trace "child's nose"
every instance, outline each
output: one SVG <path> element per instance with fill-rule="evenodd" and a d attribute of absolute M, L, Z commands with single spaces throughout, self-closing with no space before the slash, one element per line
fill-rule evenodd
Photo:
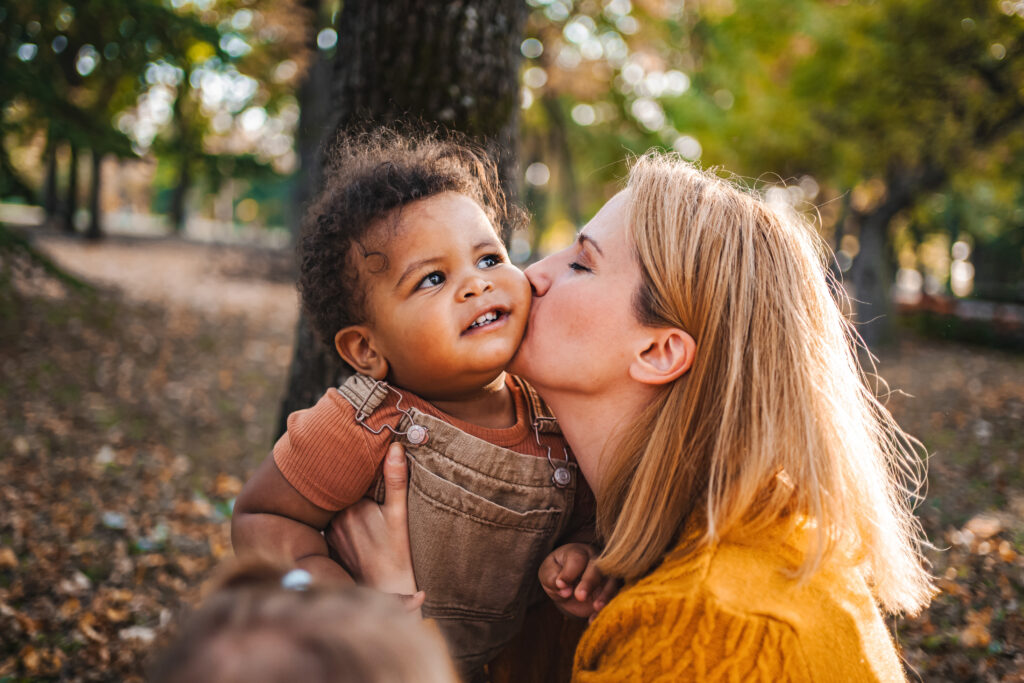
<path fill-rule="evenodd" d="M 465 300 L 482 294 L 493 289 L 493 284 L 488 280 L 479 276 L 475 275 L 465 280 L 460 291 L 460 299 Z"/>

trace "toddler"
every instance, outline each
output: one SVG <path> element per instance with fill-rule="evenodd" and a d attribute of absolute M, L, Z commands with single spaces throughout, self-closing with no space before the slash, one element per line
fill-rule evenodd
<path fill-rule="evenodd" d="M 256 471 L 236 501 L 232 532 L 238 554 L 260 553 L 295 562 L 321 581 L 349 579 L 343 568 L 331 559 L 322 532 L 335 514 L 368 494 L 382 500 L 381 461 L 393 440 L 405 446 L 409 463 L 409 528 L 416 583 L 427 594 L 422 613 L 436 620 L 463 675 L 477 671 L 517 634 L 528 605 L 540 594 L 537 573 L 546 556 L 551 570 L 543 588 L 567 611 L 582 617 L 591 615 L 597 581 L 586 546 L 571 544 L 555 549 L 557 541 L 584 533 L 592 520 L 592 504 L 579 504 L 587 492 L 555 421 L 529 385 L 503 371 L 519 347 L 529 315 L 531 291 L 523 272 L 510 263 L 497 228 L 513 228 L 523 213 L 505 202 L 492 161 L 462 143 L 430 137 L 413 140 L 387 130 L 342 140 L 327 171 L 325 189 L 309 210 L 299 250 L 300 286 L 304 308 L 319 334 L 357 372 L 339 388 L 330 388 L 314 407 L 293 413 L 270 458 Z M 415 586 L 393 586 L 394 592 L 411 593 Z"/>

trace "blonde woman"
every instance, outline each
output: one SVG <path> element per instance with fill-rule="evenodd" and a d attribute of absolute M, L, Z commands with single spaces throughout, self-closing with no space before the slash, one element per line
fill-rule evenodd
<path fill-rule="evenodd" d="M 633 164 L 626 189 L 611 199 L 582 231 L 574 245 L 528 268 L 534 298 L 527 333 L 511 368 L 534 385 L 558 418 L 583 473 L 598 497 L 598 524 L 605 544 L 596 564 L 607 574 L 624 579 L 625 587 L 595 618 L 576 650 L 573 680 L 901 681 L 905 676 L 881 614 L 919 611 L 934 592 L 920 555 L 921 531 L 908 506 L 921 469 L 913 444 L 865 385 L 856 355 L 855 334 L 841 313 L 827 270 L 828 252 L 809 225 L 795 215 L 774 210 L 758 196 L 673 157 L 648 154 Z M 349 555 L 361 544 L 349 536 Z M 354 527 L 343 521 L 335 536 Z M 362 566 L 372 581 L 374 567 Z"/>

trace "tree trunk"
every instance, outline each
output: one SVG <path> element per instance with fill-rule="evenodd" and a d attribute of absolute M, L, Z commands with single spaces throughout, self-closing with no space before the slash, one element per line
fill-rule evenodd
<path fill-rule="evenodd" d="M 52 127 L 48 135 L 45 153 L 46 159 L 46 171 L 42 201 L 46 224 L 53 224 L 57 219 L 59 212 L 59 203 L 57 178 L 58 172 L 57 166 L 58 142 L 54 136 Z"/>
<path fill-rule="evenodd" d="M 289 225 L 294 239 L 298 236 L 304 212 L 320 183 L 321 150 L 327 130 L 326 122 L 330 119 L 329 92 L 331 84 L 332 62 L 318 47 L 316 42 L 323 0 L 303 0 L 303 5 L 313 20 L 307 27 L 306 47 L 310 55 L 310 65 L 298 93 L 300 109 L 300 116 L 295 136 L 295 143 L 299 159 L 289 216 Z"/>
<path fill-rule="evenodd" d="M 78 206 L 78 149 L 76 144 L 71 143 L 70 148 L 70 156 L 68 174 L 68 182 L 66 194 L 62 209 L 61 222 L 62 229 L 65 233 L 72 234 L 76 233 L 75 220 L 75 216 Z"/>
<path fill-rule="evenodd" d="M 891 221 L 897 214 L 911 206 L 923 193 L 933 190 L 946 181 L 947 173 L 941 167 L 927 163 L 908 170 L 895 165 L 888 169 L 886 176 L 886 197 L 878 206 L 867 212 L 852 211 L 853 218 L 860 227 L 859 251 L 852 265 L 850 275 L 855 288 L 855 316 L 860 334 L 869 348 L 874 348 L 891 340 L 894 330 L 891 312 L 890 292 L 893 283 L 888 228 Z"/>
<path fill-rule="evenodd" d="M 17 171 L 11 163 L 6 149 L 3 144 L 2 136 L 0 136 L 0 196 L 19 196 L 27 201 L 31 201 L 35 194 L 20 177 Z"/>
<path fill-rule="evenodd" d="M 889 299 L 892 275 L 888 270 L 888 258 L 886 254 L 888 217 L 877 211 L 860 218 L 859 251 L 851 266 L 850 276 L 855 289 L 856 303 L 855 307 L 857 328 L 865 342 L 871 350 L 888 341 L 892 333 L 891 305 Z"/>
<path fill-rule="evenodd" d="M 103 154 L 93 148 L 91 152 L 91 183 L 89 201 L 90 220 L 84 237 L 91 240 L 97 240 L 103 237 L 100 213 L 100 197 L 102 182 L 102 166 Z"/>
<path fill-rule="evenodd" d="M 515 198 L 518 178 L 516 163 L 519 91 L 518 82 L 519 48 L 528 7 L 522 0 L 472 0 L 444 3 L 426 3 L 415 1 L 346 0 L 337 21 L 339 39 L 326 109 L 334 115 L 326 134 L 367 122 L 390 123 L 405 119 L 421 119 L 469 134 L 495 154 L 505 189 Z M 286 416 L 294 410 L 311 406 L 327 387 L 339 384 L 348 373 L 338 357 L 317 340 L 304 316 L 299 322 L 288 388 L 282 404 L 279 430 L 283 433 Z"/>
<path fill-rule="evenodd" d="M 180 233 L 185 226 L 186 212 L 185 201 L 190 184 L 189 159 L 186 151 L 182 150 L 177 180 L 171 197 L 169 213 L 172 228 L 175 233 Z"/>

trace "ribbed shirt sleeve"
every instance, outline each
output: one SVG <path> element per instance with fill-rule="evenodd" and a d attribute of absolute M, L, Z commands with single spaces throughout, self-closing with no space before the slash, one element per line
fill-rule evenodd
<path fill-rule="evenodd" d="M 287 431 L 274 446 L 273 455 L 276 466 L 292 486 L 311 503 L 326 510 L 340 510 L 354 503 L 364 496 L 376 477 L 391 436 L 386 430 L 377 436 L 355 421 L 354 409 L 333 387 L 311 408 L 292 413 L 287 419 Z M 393 415 L 380 415 L 380 422 Z"/>

